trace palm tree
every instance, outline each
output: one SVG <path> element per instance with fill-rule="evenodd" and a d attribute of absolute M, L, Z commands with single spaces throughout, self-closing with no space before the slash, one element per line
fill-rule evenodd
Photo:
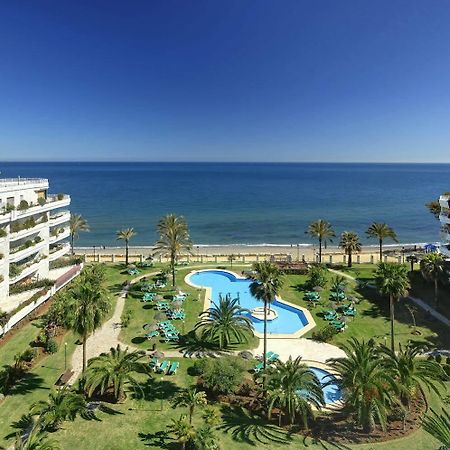
<path fill-rule="evenodd" d="M 353 232 L 346 232 L 341 233 L 341 239 L 339 245 L 344 251 L 347 256 L 348 254 L 348 267 L 352 267 L 352 254 L 356 252 L 361 252 L 361 244 L 359 238 L 357 234 Z"/>
<path fill-rule="evenodd" d="M 70 291 L 70 301 L 67 306 L 67 326 L 81 336 L 83 345 L 83 373 L 86 368 L 86 345 L 88 336 L 100 326 L 111 307 L 111 302 L 104 287 L 99 281 L 100 275 L 95 266 L 86 269 Z"/>
<path fill-rule="evenodd" d="M 390 318 L 391 350 L 395 351 L 394 334 L 395 304 L 399 299 L 408 295 L 408 289 L 410 288 L 410 284 L 408 276 L 408 270 L 406 266 L 395 263 L 385 263 L 381 262 L 378 265 L 375 275 L 376 284 L 380 295 L 389 297 L 390 313 Z"/>
<path fill-rule="evenodd" d="M 273 302 L 280 293 L 283 283 L 283 276 L 281 270 L 275 265 L 268 261 L 264 261 L 262 262 L 257 262 L 253 264 L 253 273 L 250 277 L 253 281 L 250 285 L 250 293 L 259 300 L 264 302 L 264 334 L 263 338 L 264 342 L 263 347 L 264 347 L 263 364 L 264 372 L 267 366 L 267 310 L 268 306 L 270 311 L 270 303 Z"/>
<path fill-rule="evenodd" d="M 193 426 L 189 422 L 186 415 L 181 415 L 179 419 L 171 419 L 171 424 L 167 426 L 171 432 L 175 435 L 181 445 L 182 449 L 184 450 L 186 446 L 186 443 L 194 439 L 196 434 Z"/>
<path fill-rule="evenodd" d="M 431 414 L 424 417 L 423 423 L 423 427 L 425 431 L 433 436 L 437 440 L 442 444 L 439 450 L 446 450 L 450 449 L 450 414 L 448 411 L 442 410 L 442 414 L 439 414 L 431 408 Z"/>
<path fill-rule="evenodd" d="M 425 279 L 431 279 L 434 283 L 434 299 L 436 308 L 438 308 L 438 284 L 439 280 L 445 273 L 445 260 L 441 253 L 430 253 L 425 255 L 420 262 L 420 268 L 423 275 Z"/>
<path fill-rule="evenodd" d="M 42 400 L 33 404 L 30 409 L 30 414 L 38 416 L 38 423 L 42 430 L 49 431 L 57 431 L 63 421 L 69 420 L 71 421 L 75 420 L 76 416 L 85 413 L 87 410 L 87 405 L 83 396 L 67 388 L 63 388 L 55 393 L 50 393 L 47 401 Z"/>
<path fill-rule="evenodd" d="M 90 231 L 89 223 L 79 214 L 71 214 L 70 220 L 69 224 L 70 228 L 71 251 L 72 255 L 74 254 L 74 239 L 78 239 L 80 230 L 86 232 Z"/>
<path fill-rule="evenodd" d="M 125 397 L 125 386 L 127 384 L 139 389 L 140 385 L 134 376 L 134 373 L 150 374 L 151 371 L 149 365 L 141 360 L 145 357 L 145 351 L 136 351 L 128 352 L 128 348 L 122 350 L 119 344 L 116 348 L 111 348 L 109 353 L 103 353 L 97 357 L 90 359 L 85 375 L 85 388 L 90 397 L 98 389 L 101 395 L 111 389 L 117 402 L 121 400 Z"/>
<path fill-rule="evenodd" d="M 400 344 L 398 352 L 392 352 L 392 350 L 384 346 L 380 346 L 380 353 L 383 358 L 383 364 L 389 372 L 393 373 L 400 390 L 400 397 L 403 404 L 409 408 L 411 399 L 416 393 L 418 387 L 426 387 L 439 395 L 437 384 L 444 385 L 442 380 L 445 376 L 443 369 L 436 361 L 425 359 L 419 355 L 424 350 L 420 346 L 408 345 L 404 347 Z"/>
<path fill-rule="evenodd" d="M 195 330 L 201 330 L 201 336 L 205 341 L 217 343 L 219 349 L 225 349 L 233 342 L 247 342 L 248 336 L 253 334 L 253 326 L 251 320 L 245 314 L 249 314 L 250 311 L 241 307 L 238 302 L 238 298 L 232 300 L 229 294 L 225 297 L 219 296 L 219 304 L 213 303 L 211 308 L 205 311 L 200 314 L 201 320 L 196 324 Z"/>
<path fill-rule="evenodd" d="M 200 427 L 195 434 L 194 440 L 194 446 L 196 450 L 215 450 L 219 448 L 218 441 L 214 428 L 207 424 Z"/>
<path fill-rule="evenodd" d="M 279 417 L 279 424 L 281 427 L 281 411 L 284 411 L 289 420 L 289 424 L 293 424 L 298 414 L 300 416 L 304 428 L 308 428 L 308 419 L 313 416 L 312 407 L 320 408 L 324 403 L 323 393 L 321 383 L 314 373 L 301 361 L 301 357 L 297 357 L 294 361 L 291 357 L 284 363 L 279 360 L 275 362 L 275 367 L 268 370 L 267 378 L 268 380 L 268 416 L 270 421 L 273 409 L 276 405 L 280 410 Z"/>
<path fill-rule="evenodd" d="M 124 240 L 125 242 L 125 262 L 126 266 L 128 266 L 129 256 L 129 241 L 137 234 L 134 230 L 133 228 L 128 228 L 121 230 L 117 231 L 116 236 L 117 236 L 117 240 Z"/>
<path fill-rule="evenodd" d="M 207 400 L 205 391 L 197 391 L 196 388 L 187 388 L 180 392 L 175 398 L 174 402 L 175 406 L 181 406 L 188 407 L 189 411 L 189 423 L 192 424 L 192 420 L 196 407 L 201 407 L 207 405 Z"/>
<path fill-rule="evenodd" d="M 322 244 L 328 242 L 326 241 L 332 242 L 332 237 L 335 237 L 335 233 L 331 226 L 331 224 L 324 220 L 320 219 L 310 224 L 306 233 L 310 235 L 313 238 L 317 238 L 319 242 L 319 263 L 323 262 L 322 261 Z"/>
<path fill-rule="evenodd" d="M 365 432 L 369 433 L 374 431 L 376 420 L 384 430 L 389 408 L 395 401 L 398 388 L 395 379 L 389 371 L 382 365 L 376 349 L 372 344 L 352 338 L 343 348 L 346 354 L 346 358 L 331 359 L 327 361 L 338 376 L 332 382 L 337 381 L 342 390 L 346 407 L 356 414 L 357 422 Z"/>
<path fill-rule="evenodd" d="M 379 254 L 380 262 L 382 262 L 383 248 L 383 241 L 388 238 L 392 239 L 394 242 L 398 242 L 396 234 L 394 230 L 385 223 L 381 223 L 373 222 L 369 227 L 366 232 L 369 238 L 377 238 L 379 243 Z"/>
<path fill-rule="evenodd" d="M 41 430 L 40 426 L 35 426 L 27 436 L 23 438 L 18 432 L 14 445 L 14 450 L 60 450 L 59 445 L 54 441 L 48 439 L 48 433 Z"/>
<path fill-rule="evenodd" d="M 170 259 L 170 266 L 172 273 L 172 283 L 175 288 L 176 284 L 176 280 L 175 267 L 178 256 L 184 253 L 191 253 L 192 245 L 189 234 L 188 226 L 183 216 L 177 216 L 173 214 L 169 214 L 162 217 L 157 226 L 157 230 L 160 238 L 156 241 L 154 253 L 158 255 L 168 255 Z"/>

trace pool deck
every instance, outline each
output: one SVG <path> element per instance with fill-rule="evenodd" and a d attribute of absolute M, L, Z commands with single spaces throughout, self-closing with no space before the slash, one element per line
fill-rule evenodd
<path fill-rule="evenodd" d="M 273 333 L 267 334 L 267 339 L 294 339 L 299 338 L 316 326 L 316 324 L 309 310 L 298 305 L 286 301 L 276 296 L 276 301 L 303 312 L 308 322 L 309 323 L 302 328 L 294 333 L 287 333 L 279 334 Z M 207 272 L 212 270 L 224 272 L 232 275 L 238 280 L 246 280 L 247 278 L 240 276 L 233 271 L 222 269 L 205 269 L 201 270 L 195 270 L 188 273 L 184 280 L 188 285 L 197 289 L 204 289 L 205 291 L 204 311 L 210 310 L 212 299 L 212 288 L 207 286 L 201 286 L 193 284 L 190 280 L 190 278 L 193 274 L 201 272 Z M 263 334 L 256 331 L 254 331 L 254 335 L 259 338 L 263 338 Z"/>

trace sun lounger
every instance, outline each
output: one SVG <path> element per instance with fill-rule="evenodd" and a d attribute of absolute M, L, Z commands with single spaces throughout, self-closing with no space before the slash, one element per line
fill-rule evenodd
<path fill-rule="evenodd" d="M 170 365 L 170 361 L 166 360 L 164 360 L 158 368 L 158 372 L 163 373 L 165 373 L 168 368 Z"/>
<path fill-rule="evenodd" d="M 328 311 L 324 311 L 323 314 L 324 319 L 328 321 L 334 320 L 337 316 L 337 315 L 336 311 L 332 310 L 326 310 Z"/>
<path fill-rule="evenodd" d="M 173 362 L 170 367 L 168 371 L 168 375 L 175 375 L 179 366 L 179 362 Z"/>
<path fill-rule="evenodd" d="M 259 363 L 254 367 L 254 371 L 255 373 L 259 373 L 264 367 L 264 363 L 262 362 L 260 363 Z"/>
<path fill-rule="evenodd" d="M 156 357 L 152 357 L 150 360 L 149 365 L 151 369 L 155 370 L 158 366 L 159 365 L 158 363 L 158 359 Z"/>
<path fill-rule="evenodd" d="M 148 338 L 148 339 L 159 336 L 159 332 L 157 331 L 152 331 L 150 332 L 145 334 L 144 337 Z"/>
<path fill-rule="evenodd" d="M 272 362 L 276 361 L 277 359 L 278 361 L 279 355 L 277 354 L 272 352 L 268 352 L 267 357 L 267 361 Z M 268 354 L 271 353 L 270 355 Z"/>

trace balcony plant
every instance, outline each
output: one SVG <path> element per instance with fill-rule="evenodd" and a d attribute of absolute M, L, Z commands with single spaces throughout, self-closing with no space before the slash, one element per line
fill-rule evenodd
<path fill-rule="evenodd" d="M 7 235 L 7 233 L 5 229 L 4 228 L 0 228 L 0 238 L 6 237 Z"/>
<path fill-rule="evenodd" d="M 24 211 L 28 209 L 29 207 L 29 203 L 25 200 L 21 200 L 17 208 L 18 211 Z"/>

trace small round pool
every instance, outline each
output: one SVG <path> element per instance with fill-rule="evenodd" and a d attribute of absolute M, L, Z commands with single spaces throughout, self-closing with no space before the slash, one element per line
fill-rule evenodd
<path fill-rule="evenodd" d="M 329 405 L 333 403 L 342 399 L 342 394 L 341 390 L 338 385 L 336 378 L 331 375 L 329 371 L 315 367 L 310 367 L 310 370 L 316 375 L 320 382 L 321 382 L 324 396 L 325 404 Z M 323 386 L 331 381 L 336 380 L 336 383 L 332 383 L 325 386 Z"/>

